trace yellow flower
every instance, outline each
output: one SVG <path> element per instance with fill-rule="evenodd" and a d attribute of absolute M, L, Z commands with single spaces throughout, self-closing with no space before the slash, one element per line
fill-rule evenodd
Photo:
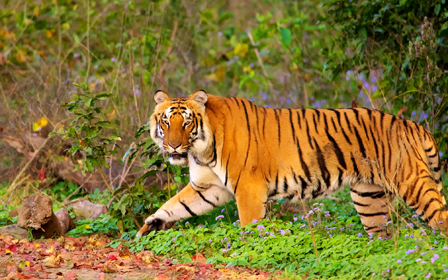
<path fill-rule="evenodd" d="M 36 122 L 34 123 L 33 124 L 32 128 L 34 132 L 39 131 L 44 127 L 48 125 L 48 121 L 45 117 L 43 117 L 41 118 Z"/>

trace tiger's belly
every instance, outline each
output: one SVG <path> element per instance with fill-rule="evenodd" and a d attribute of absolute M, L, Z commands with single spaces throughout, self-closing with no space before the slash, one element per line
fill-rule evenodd
<path fill-rule="evenodd" d="M 224 184 L 215 172 L 210 167 L 197 164 L 190 154 L 189 157 L 190 182 L 192 183 L 194 189 L 196 187 L 199 189 L 206 189 L 214 185 L 220 187 L 225 188 Z"/>

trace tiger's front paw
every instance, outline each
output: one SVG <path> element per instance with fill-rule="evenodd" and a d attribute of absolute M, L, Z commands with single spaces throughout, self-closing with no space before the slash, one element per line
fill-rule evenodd
<path fill-rule="evenodd" d="M 139 237 L 148 235 L 151 231 L 155 231 L 166 230 L 170 228 L 174 225 L 175 222 L 168 222 L 164 221 L 161 219 L 153 216 L 149 216 L 145 221 L 145 223 L 135 236 Z"/>

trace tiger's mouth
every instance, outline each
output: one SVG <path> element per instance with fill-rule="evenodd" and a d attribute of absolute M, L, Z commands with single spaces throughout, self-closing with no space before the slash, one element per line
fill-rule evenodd
<path fill-rule="evenodd" d="M 174 152 L 169 154 L 169 157 L 174 160 L 178 160 L 187 159 L 188 153 L 180 153 Z"/>

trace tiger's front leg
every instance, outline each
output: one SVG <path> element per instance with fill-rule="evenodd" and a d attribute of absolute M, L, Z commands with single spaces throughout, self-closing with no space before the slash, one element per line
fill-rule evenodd
<path fill-rule="evenodd" d="M 190 217 L 205 214 L 214 208 L 220 206 L 233 199 L 233 195 L 226 189 L 213 185 L 206 189 L 199 189 L 197 190 L 189 183 L 186 187 L 168 201 L 152 215 L 147 218 L 144 224 L 137 234 L 136 237 L 144 236 L 153 231 L 165 230 L 171 228 L 175 222 Z"/>

